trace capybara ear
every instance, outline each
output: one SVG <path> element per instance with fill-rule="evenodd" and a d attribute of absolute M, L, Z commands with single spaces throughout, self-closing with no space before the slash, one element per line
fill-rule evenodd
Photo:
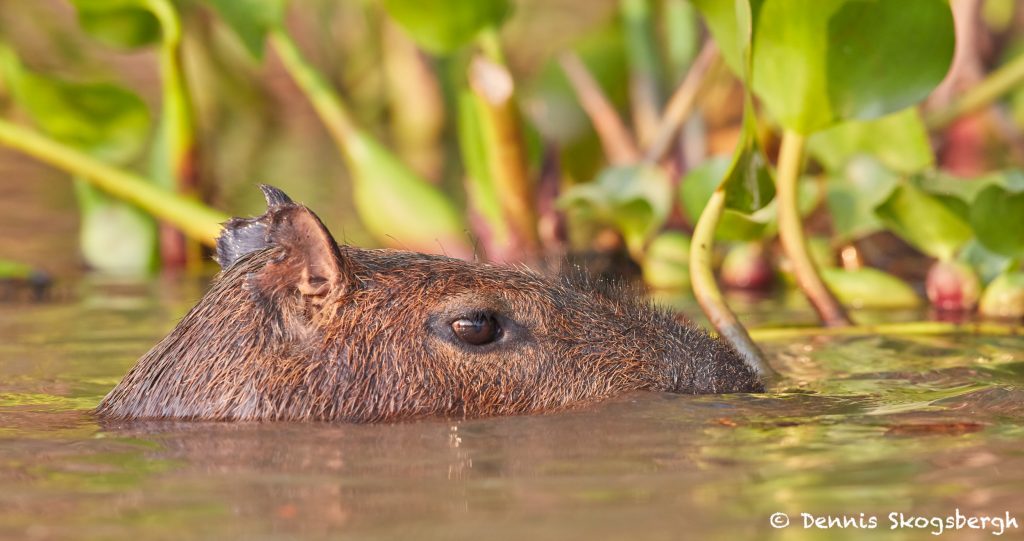
<path fill-rule="evenodd" d="M 321 297 L 344 286 L 349 267 L 340 254 L 337 244 L 317 216 L 305 206 L 294 203 L 283 191 L 268 185 L 260 185 L 268 205 L 266 213 L 256 218 L 234 218 L 227 222 L 217 242 L 217 260 L 224 270 L 247 254 L 274 246 L 281 250 L 281 255 L 255 277 L 257 287 L 266 293 L 294 289 L 307 296 Z"/>
<path fill-rule="evenodd" d="M 267 211 L 261 216 L 253 218 L 233 218 L 224 224 L 220 235 L 217 239 L 215 259 L 223 269 L 227 269 L 244 255 L 267 248 L 270 244 L 267 227 L 271 215 L 276 211 L 288 206 L 295 206 L 294 202 L 282 191 L 269 185 L 260 185 L 268 206 Z"/>
<path fill-rule="evenodd" d="M 283 257 L 268 264 L 264 272 L 264 284 L 278 287 L 292 285 L 303 295 L 320 298 L 346 288 L 350 274 L 347 262 L 342 257 L 335 241 L 318 217 L 310 210 L 304 206 L 292 204 L 271 212 L 267 235 L 271 244 L 283 250 Z"/>

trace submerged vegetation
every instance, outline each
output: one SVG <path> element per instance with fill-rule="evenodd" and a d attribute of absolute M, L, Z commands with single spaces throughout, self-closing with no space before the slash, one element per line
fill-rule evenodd
<path fill-rule="evenodd" d="M 159 101 L 155 107 L 108 73 L 90 55 L 69 55 L 82 69 L 55 70 L 21 53 L 15 40 L 0 32 L 0 91 L 5 113 L 0 121 L 0 142 L 69 173 L 81 212 L 81 249 L 87 264 L 100 270 L 137 273 L 200 265 L 228 212 L 213 209 L 219 148 L 202 140 L 223 141 L 239 117 L 232 152 L 262 152 L 253 118 L 274 116 L 245 95 L 261 92 L 253 68 L 273 57 L 332 139 L 349 173 L 347 187 L 363 228 L 380 245 L 511 263 L 531 263 L 572 253 L 624 253 L 652 288 L 692 289 L 711 322 L 765 372 L 771 371 L 718 288 L 763 290 L 781 284 L 801 289 L 827 327 L 851 326 L 850 308 L 906 308 L 928 300 L 940 314 L 971 314 L 1019 321 L 1024 315 L 1024 136 L 1024 55 L 1019 55 L 1020 8 L 1014 1 L 990 0 L 951 7 L 946 0 L 863 1 L 859 0 L 619 0 L 602 25 L 581 31 L 571 44 L 526 63 L 502 34 L 518 7 L 512 0 L 356 0 L 336 6 L 278 0 L 71 0 L 68 7 L 97 47 L 130 52 L 150 50 L 159 72 Z M 303 11 L 358 20 L 359 35 L 377 40 L 362 47 L 338 35 L 346 30 L 298 31 L 286 15 Z M 340 78 L 326 57 L 343 63 L 355 56 L 385 91 L 371 115 L 351 76 Z M 205 127 L 196 102 L 213 99 L 240 107 L 223 125 Z"/>

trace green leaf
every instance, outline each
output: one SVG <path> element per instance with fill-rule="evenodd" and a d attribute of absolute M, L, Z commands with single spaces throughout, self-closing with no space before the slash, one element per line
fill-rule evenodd
<path fill-rule="evenodd" d="M 930 193 L 943 195 L 957 198 L 966 203 L 971 203 L 979 193 L 990 186 L 1000 186 L 1012 192 L 1024 191 L 1024 173 L 1018 170 L 1007 170 L 987 173 L 978 177 L 970 178 L 959 178 L 938 171 L 921 177 L 917 179 L 918 185 Z"/>
<path fill-rule="evenodd" d="M 666 290 L 687 290 L 690 286 L 689 261 L 690 239 L 686 234 L 675 231 L 669 231 L 660 234 L 649 244 L 642 263 L 642 272 L 645 283 L 652 288 Z"/>
<path fill-rule="evenodd" d="M 227 26 L 233 30 L 248 51 L 256 58 L 262 58 L 267 33 L 283 24 L 286 0 L 206 0 L 216 10 Z"/>
<path fill-rule="evenodd" d="M 838 242 L 846 242 L 863 237 L 882 229 L 882 224 L 875 214 L 874 209 L 885 200 L 897 185 L 899 179 L 894 173 L 872 158 L 863 156 L 850 160 L 842 170 L 828 178 L 826 199 L 834 231 Z"/>
<path fill-rule="evenodd" d="M 696 223 L 712 194 L 718 187 L 731 169 L 732 161 L 729 157 L 719 156 L 707 160 L 689 171 L 683 179 L 680 194 L 682 207 L 692 223 Z M 743 241 L 760 239 L 766 235 L 768 223 L 774 216 L 774 212 L 760 212 L 753 214 L 725 208 L 715 233 L 716 238 L 720 240 L 736 240 Z"/>
<path fill-rule="evenodd" d="M 716 188 L 726 192 L 725 208 L 716 231 L 716 238 L 731 240 L 753 240 L 765 236 L 767 222 L 774 211 L 766 208 L 774 197 L 775 189 L 769 166 L 757 140 L 752 102 L 747 96 L 741 137 L 733 156 L 725 168 L 725 160 L 713 159 L 692 170 L 684 180 L 682 189 L 683 205 L 694 224 Z"/>
<path fill-rule="evenodd" d="M 496 27 L 509 15 L 511 6 L 508 0 L 382 0 L 382 4 L 391 17 L 423 48 L 438 54 L 447 54 L 472 41 L 480 31 L 487 27 Z"/>
<path fill-rule="evenodd" d="M 0 51 L 0 67 L 13 91 L 14 100 L 43 132 L 57 140 L 73 146 L 107 162 L 126 163 L 135 158 L 145 146 L 150 128 L 150 116 L 147 107 L 139 97 L 127 89 L 107 83 L 74 83 L 30 72 L 21 67 L 11 50 Z"/>
<path fill-rule="evenodd" d="M 841 303 L 852 308 L 887 309 L 912 308 L 921 304 L 921 299 L 909 285 L 895 276 L 874 268 L 865 267 L 857 270 L 845 270 L 837 268 L 821 268 L 822 278 Z"/>
<path fill-rule="evenodd" d="M 157 227 L 153 218 L 136 207 L 110 197 L 96 188 L 76 179 L 75 188 L 81 210 L 80 247 L 86 263 L 93 269 L 118 275 L 143 275 L 153 270 L 157 251 Z"/>
<path fill-rule="evenodd" d="M 996 277 L 985 290 L 980 300 L 979 311 L 984 315 L 991 317 L 997 317 L 1018 320 L 1024 316 L 1024 272 L 1007 272 Z"/>
<path fill-rule="evenodd" d="M 469 257 L 473 253 L 468 247 L 466 226 L 460 213 L 452 202 L 436 187 L 421 179 L 372 137 L 360 131 L 353 131 L 345 147 L 354 178 L 354 202 L 361 219 L 369 231 L 386 244 L 399 246 L 409 250 L 434 252 L 440 248 L 455 256 Z"/>
<path fill-rule="evenodd" d="M 0 280 L 21 279 L 21 280 L 28 279 L 33 273 L 37 272 L 35 268 L 27 264 L 12 260 L 0 259 Z"/>
<path fill-rule="evenodd" d="M 669 181 L 659 168 L 647 164 L 607 168 L 592 182 L 573 186 L 560 199 L 559 204 L 564 207 L 576 207 L 588 213 L 596 221 L 615 225 L 622 234 L 631 253 L 639 260 L 647 242 L 662 227 L 671 209 L 672 190 Z"/>
<path fill-rule="evenodd" d="M 889 229 L 924 253 L 942 260 L 950 260 L 960 248 L 972 237 L 973 233 L 963 211 L 957 204 L 962 204 L 958 199 L 932 195 L 909 183 L 900 185 L 875 210 L 876 214 Z"/>
<path fill-rule="evenodd" d="M 726 208 L 745 213 L 750 213 L 763 208 L 772 200 L 775 194 L 775 185 L 766 159 L 757 140 L 752 104 L 748 102 L 746 107 L 741 138 L 728 171 L 722 181 L 721 186 L 726 192 Z"/>
<path fill-rule="evenodd" d="M 963 247 L 957 256 L 958 260 L 967 264 L 974 268 L 983 283 L 989 283 L 999 275 L 1010 269 L 1013 263 L 1011 258 L 991 251 L 984 247 L 977 238 L 973 238 Z"/>
<path fill-rule="evenodd" d="M 160 42 L 161 30 L 158 19 L 148 8 L 145 0 L 70 0 L 77 11 L 80 26 L 88 33 L 97 39 L 111 46 L 130 49 L 142 47 Z"/>
<path fill-rule="evenodd" d="M 786 128 L 807 135 L 843 120 L 876 118 L 907 107 L 923 99 L 942 80 L 951 62 L 954 45 L 953 19 L 947 0 L 763 0 L 745 4 L 746 0 L 739 0 L 742 7 L 750 7 L 753 23 L 753 52 L 752 87 L 772 116 Z M 734 0 L 696 0 L 695 4 L 704 16 L 728 64 L 739 74 L 744 74 Z"/>
<path fill-rule="evenodd" d="M 664 28 L 666 55 L 666 62 L 670 69 L 671 79 L 677 82 L 681 79 L 697 54 L 700 44 L 700 26 L 697 14 L 690 2 L 686 0 L 667 0 L 664 5 Z"/>
<path fill-rule="evenodd" d="M 874 120 L 864 121 L 848 121 L 813 135 L 807 139 L 807 150 L 828 170 L 834 172 L 840 171 L 852 160 L 865 155 L 873 157 L 890 169 L 905 174 L 916 173 L 934 165 L 934 157 L 927 131 L 916 108 L 912 107 Z"/>
<path fill-rule="evenodd" d="M 1014 192 L 993 184 L 979 192 L 970 207 L 970 221 L 980 243 L 993 252 L 1017 259 L 1024 259 L 1024 191 Z"/>
<path fill-rule="evenodd" d="M 721 182 L 730 165 L 730 157 L 718 156 L 709 159 L 690 170 L 683 179 L 680 194 L 683 211 L 692 223 L 696 222 L 712 194 Z M 774 236 L 777 232 L 776 213 L 776 202 L 772 200 L 763 207 L 753 212 L 745 212 L 731 208 L 725 208 L 716 231 L 716 238 L 720 240 L 747 241 L 762 239 Z M 822 197 L 821 184 L 810 177 L 805 177 L 798 195 L 798 205 L 801 216 L 805 216 L 815 209 Z"/>
<path fill-rule="evenodd" d="M 748 0 L 691 0 L 692 4 L 700 11 L 727 65 L 739 76 L 744 80 L 747 71 L 744 66 L 744 51 L 749 43 L 749 36 L 739 30 L 738 25 L 737 6 L 744 8 L 749 12 L 751 8 Z"/>

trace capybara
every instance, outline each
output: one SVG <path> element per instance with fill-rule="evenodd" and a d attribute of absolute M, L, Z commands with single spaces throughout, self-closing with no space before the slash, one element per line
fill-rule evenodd
<path fill-rule="evenodd" d="M 763 383 L 730 347 L 636 295 L 618 294 L 584 279 L 549 277 L 530 270 L 405 251 L 359 248 L 337 244 L 316 215 L 274 187 L 262 186 L 269 208 L 261 217 L 227 221 L 217 244 L 217 259 L 223 269 L 206 294 L 167 337 L 145 354 L 96 409 L 101 417 L 119 419 L 382 422 L 428 417 L 471 417 L 543 413 L 581 406 L 633 391 L 697 394 L 763 391 Z"/>

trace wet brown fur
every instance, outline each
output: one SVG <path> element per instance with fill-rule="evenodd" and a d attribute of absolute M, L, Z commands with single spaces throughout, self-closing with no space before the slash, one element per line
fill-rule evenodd
<path fill-rule="evenodd" d="M 679 324 L 672 314 L 635 297 L 608 294 L 576 281 L 553 280 L 529 270 L 394 250 L 366 250 L 336 244 L 311 211 L 290 201 L 272 206 L 262 218 L 235 222 L 238 228 L 256 225 L 267 246 L 237 256 L 215 280 L 210 290 L 167 337 L 145 354 L 96 410 L 102 417 L 130 419 L 261 420 L 376 422 L 434 416 L 472 417 L 548 412 L 590 403 L 628 392 L 644 390 L 693 394 L 761 391 L 763 385 L 733 350 L 694 327 Z M 483 346 L 465 345 L 451 331 L 451 320 L 477 313 L 496 314 L 506 334 L 500 341 Z"/>

